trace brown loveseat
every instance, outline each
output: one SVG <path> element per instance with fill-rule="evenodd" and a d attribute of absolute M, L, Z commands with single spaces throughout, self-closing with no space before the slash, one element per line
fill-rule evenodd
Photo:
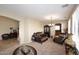
<path fill-rule="evenodd" d="M 55 42 L 59 44 L 63 44 L 64 42 L 67 38 L 67 34 L 61 33 L 60 35 L 54 36 L 56 37 L 52 40 Z"/>

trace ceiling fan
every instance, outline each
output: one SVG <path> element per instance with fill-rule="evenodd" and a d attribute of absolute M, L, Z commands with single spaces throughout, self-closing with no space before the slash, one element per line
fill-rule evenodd
<path fill-rule="evenodd" d="M 69 6 L 69 4 L 63 4 L 62 7 L 64 8 Z"/>

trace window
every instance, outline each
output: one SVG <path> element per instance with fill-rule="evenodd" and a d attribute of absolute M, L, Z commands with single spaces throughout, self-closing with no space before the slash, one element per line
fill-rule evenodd
<path fill-rule="evenodd" d="M 55 30 L 62 32 L 61 31 L 61 24 L 59 23 L 57 24 L 55 24 Z"/>
<path fill-rule="evenodd" d="M 55 26 L 55 30 L 60 30 L 60 26 Z"/>
<path fill-rule="evenodd" d="M 71 33 L 71 19 L 69 19 L 68 24 L 68 33 Z"/>
<path fill-rule="evenodd" d="M 76 45 L 76 46 L 78 49 L 79 51 L 79 7 L 78 7 L 72 16 L 72 31 L 73 37 L 73 41 L 75 41 Z"/>

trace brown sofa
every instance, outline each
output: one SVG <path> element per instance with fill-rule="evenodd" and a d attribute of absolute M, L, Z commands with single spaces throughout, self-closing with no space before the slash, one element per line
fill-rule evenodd
<path fill-rule="evenodd" d="M 47 35 L 42 33 L 43 32 L 37 32 L 33 34 L 32 37 L 32 41 L 39 42 L 37 43 L 42 43 L 46 41 L 48 39 Z"/>

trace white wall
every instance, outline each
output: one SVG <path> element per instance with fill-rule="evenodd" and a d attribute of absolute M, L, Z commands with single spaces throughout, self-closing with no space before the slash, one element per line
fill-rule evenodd
<path fill-rule="evenodd" d="M 70 19 L 68 21 L 68 33 L 72 33 L 72 18 L 70 16 Z"/>
<path fill-rule="evenodd" d="M 63 25 L 60 26 L 62 26 L 62 30 L 61 28 L 63 34 L 64 32 L 64 30 L 68 28 L 68 21 L 59 22 Z"/>
<path fill-rule="evenodd" d="M 50 27 L 50 36 L 54 38 L 55 34 L 55 26 L 54 25 Z"/>
<path fill-rule="evenodd" d="M 17 30 L 19 25 L 19 22 L 9 18 L 2 16 L 0 16 L 0 41 L 2 39 L 1 36 L 1 35 L 6 33 L 10 33 L 10 27 L 14 27 L 12 28 Z"/>
<path fill-rule="evenodd" d="M 28 29 L 29 39 L 31 39 L 31 35 L 32 36 L 34 32 L 43 32 L 43 23 L 39 22 L 41 21 L 34 20 L 36 21 L 32 20 L 29 20 L 28 23 L 28 27 L 29 25 Z"/>
<path fill-rule="evenodd" d="M 26 43 L 32 42 L 31 41 L 31 37 L 34 32 L 41 32 L 42 31 L 43 33 L 43 23 L 37 20 L 34 20 L 28 19 L 26 20 L 22 20 L 20 21 L 20 25 L 19 29 L 20 27 L 19 33 L 20 31 L 20 42 L 21 44 Z"/>
<path fill-rule="evenodd" d="M 19 24 L 19 36 L 18 41 L 19 39 L 20 43 L 23 43 L 24 41 L 24 22 L 26 21 L 22 20 L 21 20 Z"/>

